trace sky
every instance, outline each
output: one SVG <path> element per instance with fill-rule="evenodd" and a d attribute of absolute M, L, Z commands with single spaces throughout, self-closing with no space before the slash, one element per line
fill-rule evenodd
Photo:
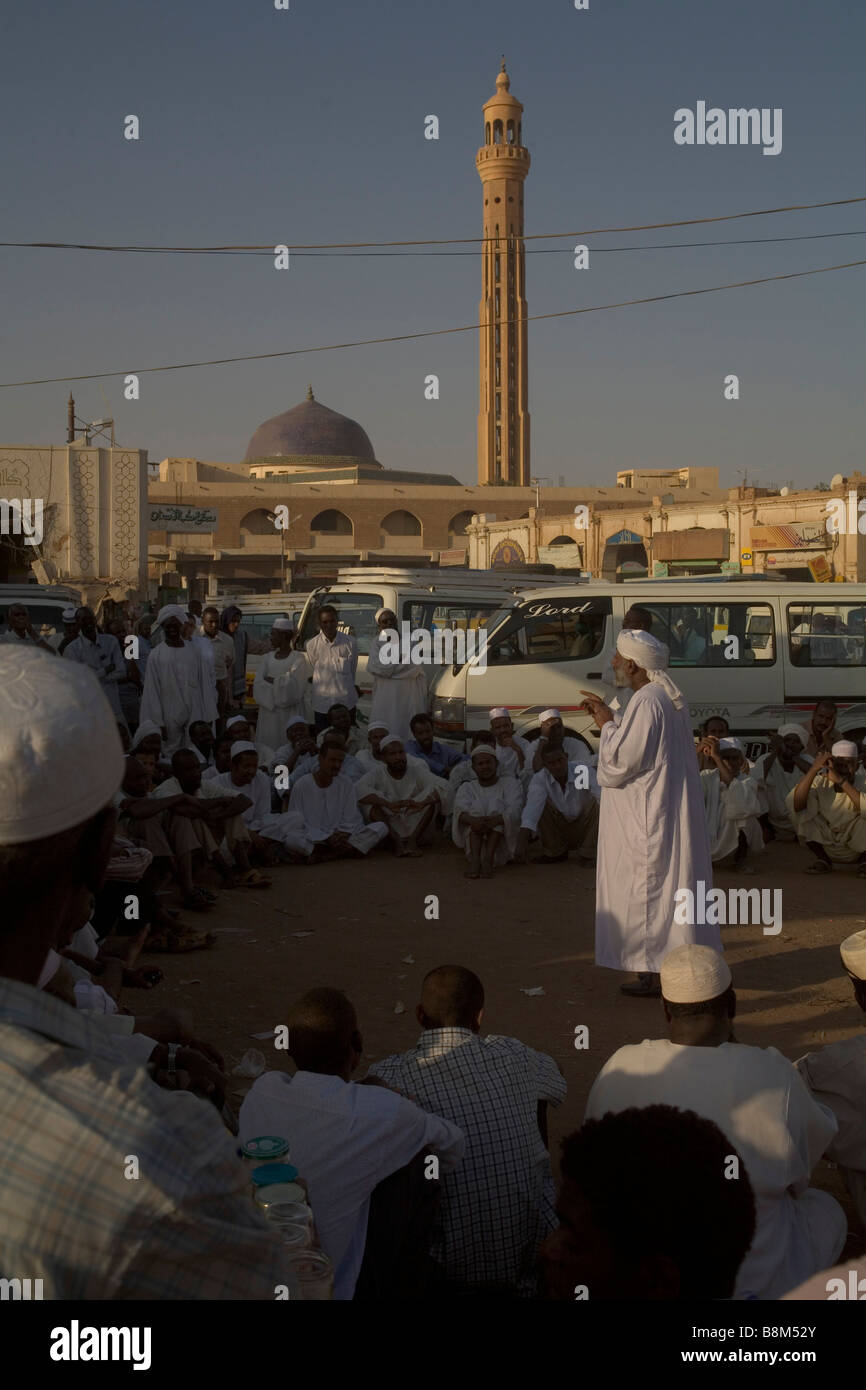
<path fill-rule="evenodd" d="M 532 163 L 525 190 L 527 236 L 666 222 L 862 196 L 866 8 L 841 0 L 792 5 L 786 0 L 592 0 L 579 12 L 571 0 L 295 0 L 282 12 L 269 0 L 151 0 L 138 4 L 49 2 L 5 7 L 0 16 L 2 241 L 70 241 L 172 245 L 345 243 L 480 237 L 482 192 L 473 160 L 483 139 L 481 112 L 505 55 Z M 625 467 L 719 466 L 721 484 L 808 485 L 864 467 L 863 310 L 866 265 L 822 275 L 529 324 L 532 473 L 553 483 L 606 485 Z M 429 248 L 469 255 L 291 256 L 289 270 L 275 270 L 273 256 L 179 256 L 0 247 L 0 383 L 290 350 L 478 323 L 479 246 Z M 470 484 L 477 477 L 478 334 L 470 333 L 141 376 L 139 400 L 124 400 L 122 376 L 73 384 L 77 414 L 87 420 L 114 415 L 118 442 L 150 453 L 238 462 L 257 424 L 304 399 L 309 381 L 321 402 L 361 422 L 386 467 L 446 472 Z M 713 224 L 588 237 L 590 268 L 574 268 L 575 236 L 527 243 L 527 300 L 534 316 L 866 259 L 866 203 Z M 757 146 L 676 145 L 674 112 L 702 101 L 717 107 L 782 108 L 782 151 L 769 157 Z M 63 444 L 68 383 L 0 388 L 0 443 Z M 849 231 L 862 235 L 778 243 L 650 250 L 662 243 L 781 237 Z M 140 139 L 123 138 L 128 114 L 139 116 Z M 425 116 L 439 119 L 439 140 L 424 139 Z M 727 375 L 739 377 L 739 400 L 724 399 Z M 425 400 L 424 381 L 439 376 L 440 399 Z"/>

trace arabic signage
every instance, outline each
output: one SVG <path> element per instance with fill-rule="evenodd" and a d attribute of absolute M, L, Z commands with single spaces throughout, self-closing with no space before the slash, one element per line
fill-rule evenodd
<path fill-rule="evenodd" d="M 216 530 L 218 519 L 217 509 L 184 505 L 164 504 L 150 504 L 148 508 L 148 529 L 157 531 L 212 532 Z"/>
<path fill-rule="evenodd" d="M 805 548 L 810 549 L 827 547 L 831 542 L 823 521 L 794 523 L 786 525 L 770 525 L 752 526 L 751 531 L 751 549 L 758 551 L 776 551 Z"/>
<path fill-rule="evenodd" d="M 491 556 L 490 562 L 491 568 L 502 568 L 517 565 L 525 565 L 526 557 L 521 545 L 509 538 L 498 543 Z"/>

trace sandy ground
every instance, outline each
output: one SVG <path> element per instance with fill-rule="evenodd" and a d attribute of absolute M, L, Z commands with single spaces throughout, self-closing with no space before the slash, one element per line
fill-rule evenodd
<path fill-rule="evenodd" d="M 465 860 L 448 841 L 441 840 L 419 860 L 398 860 L 381 851 L 368 860 L 309 868 L 289 866 L 273 869 L 271 890 L 224 892 L 210 915 L 186 914 L 191 923 L 217 932 L 216 948 L 178 957 L 143 957 L 162 966 L 167 979 L 150 995 L 127 990 L 123 1002 L 132 1009 L 180 1005 L 193 1010 L 197 1032 L 221 1050 L 230 1072 L 249 1048 L 260 1049 L 270 1067 L 293 1069 L 284 1052 L 253 1036 L 284 1022 L 289 1002 L 311 987 L 326 985 L 342 988 L 357 1006 L 368 1062 L 412 1046 L 419 1032 L 414 1013 L 422 977 L 432 967 L 451 961 L 477 971 L 486 989 L 485 1031 L 513 1035 L 555 1057 L 568 1080 L 568 1096 L 559 1110 L 550 1112 L 550 1145 L 555 1164 L 560 1138 L 580 1124 L 588 1091 L 601 1065 L 618 1046 L 665 1034 L 660 1001 L 627 998 L 618 992 L 623 976 L 593 964 L 594 870 L 575 863 L 507 867 L 488 882 L 464 879 Z M 783 925 L 779 936 L 764 936 L 760 925 L 725 928 L 723 935 L 739 1003 L 736 1031 L 739 1042 L 777 1048 L 791 1059 L 866 1028 L 839 960 L 838 942 L 866 925 L 866 884 L 846 868 L 822 878 L 802 875 L 807 858 L 795 846 L 773 844 L 757 860 L 754 878 L 717 873 L 716 886 L 782 889 Z M 852 1230 L 847 1254 L 866 1246 L 837 1171 L 822 1161 L 812 1179 L 844 1201 Z M 250 1082 L 231 1077 L 229 1099 L 237 1107 Z M 575 1027 L 588 1025 L 589 1049 L 575 1050 Z M 438 896 L 439 920 L 425 920 L 425 897 Z M 541 985 L 543 996 L 523 993 Z"/>

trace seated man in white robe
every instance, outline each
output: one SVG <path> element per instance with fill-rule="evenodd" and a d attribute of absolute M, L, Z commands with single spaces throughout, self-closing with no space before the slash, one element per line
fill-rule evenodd
<path fill-rule="evenodd" d="M 249 832 L 252 854 L 268 865 L 299 857 L 306 858 L 306 841 L 304 825 L 300 818 L 291 812 L 274 813 L 271 808 L 271 783 L 269 777 L 258 768 L 259 754 L 252 743 L 233 743 L 231 751 L 231 769 L 209 780 L 210 785 L 223 789 L 223 795 L 236 796 L 239 792 L 250 798 L 251 806 L 241 814 Z"/>
<path fill-rule="evenodd" d="M 493 868 L 501 866 L 514 858 L 517 847 L 523 798 L 518 780 L 510 775 L 500 776 L 500 761 L 497 750 L 480 743 L 472 750 L 471 761 L 476 777 L 463 782 L 457 789 L 452 805 L 452 837 L 456 845 L 464 850 L 469 861 L 466 878 L 492 878 Z"/>
<path fill-rule="evenodd" d="M 522 863 L 528 862 L 529 842 L 537 835 L 541 840 L 542 862 L 551 863 L 567 860 L 570 850 L 576 850 L 584 863 L 595 863 L 599 824 L 599 800 L 593 790 L 592 768 L 586 764 L 570 762 L 562 745 L 545 746 L 542 770 L 534 774 L 530 782 L 522 815 L 519 839 L 515 857 Z"/>
<path fill-rule="evenodd" d="M 352 782 L 341 771 L 346 756 L 345 749 L 338 744 L 339 735 L 332 733 L 325 741 L 318 756 L 316 769 L 303 777 L 292 787 L 289 809 L 302 822 L 307 860 L 310 864 L 348 857 L 364 857 L 389 834 L 385 822 L 374 819 L 365 825 Z"/>
<path fill-rule="evenodd" d="M 326 746 L 340 747 L 345 755 L 340 773 L 354 783 L 360 780 L 368 769 L 357 758 L 347 751 L 347 741 L 343 734 L 334 729 L 325 729 L 319 735 L 316 741 L 316 752 L 312 751 L 297 759 L 294 769 L 290 776 L 290 787 L 293 787 L 300 778 L 316 771 L 320 765 L 322 749 Z"/>
<path fill-rule="evenodd" d="M 369 820 L 385 820 L 396 855 L 400 857 L 421 857 L 421 845 L 432 842 L 435 816 L 441 805 L 441 789 L 445 784 L 426 767 L 410 766 L 402 741 L 392 734 L 381 741 L 382 764 L 354 785 L 359 805 L 366 810 Z"/>
<path fill-rule="evenodd" d="M 315 754 L 317 746 L 309 725 L 301 715 L 289 716 L 285 731 L 286 742 L 277 748 L 272 761 L 268 769 L 273 771 L 277 766 L 285 767 L 288 773 L 292 773 L 300 760 L 309 754 Z"/>
<path fill-rule="evenodd" d="M 838 1132 L 826 1150 L 826 1157 L 840 1167 L 863 1227 L 866 1232 L 866 1030 L 854 1037 L 832 1043 L 799 1059 L 795 1065 L 815 1100 L 832 1111 L 837 1121 Z M 858 931 L 843 941 L 840 947 L 842 963 L 853 985 L 855 999 L 860 1009 L 866 1014 L 866 931 Z"/>
<path fill-rule="evenodd" d="M 814 853 L 815 861 L 805 872 L 812 874 L 830 873 L 834 864 L 856 864 L 858 877 L 866 878 L 866 796 L 856 784 L 859 766 L 859 749 L 853 741 L 841 740 L 832 745 L 831 753 L 820 752 L 786 800 L 798 838 Z"/>
<path fill-rule="evenodd" d="M 247 717 L 239 714 L 229 718 L 226 722 L 226 733 L 232 736 L 234 742 L 253 742 L 258 755 L 260 768 L 269 769 L 275 759 L 275 750 L 268 745 L 260 742 L 256 739 L 252 725 Z"/>
<path fill-rule="evenodd" d="M 712 770 L 700 773 L 712 862 L 749 873 L 755 871 L 745 863 L 749 853 L 756 853 L 764 850 L 764 840 L 758 818 L 761 812 L 757 784 L 749 778 L 747 764 L 742 744 L 735 738 L 717 739 L 709 735 L 698 748 L 698 752 L 710 757 L 714 765 Z"/>
<path fill-rule="evenodd" d="M 802 725 L 786 724 L 779 727 L 778 732 L 770 735 L 769 751 L 757 759 L 747 774 L 757 787 L 762 813 L 759 819 L 767 842 L 776 839 L 792 842 L 796 837 L 787 802 L 788 795 L 811 765 L 812 757 L 804 752 L 809 736 Z"/>
<path fill-rule="evenodd" d="M 532 762 L 535 751 L 529 741 L 514 733 L 514 726 L 507 709 L 503 707 L 496 707 L 490 710 L 490 728 L 495 737 L 499 761 L 499 771 L 501 776 L 511 775 L 522 781 L 525 788 L 533 774 Z"/>
<path fill-rule="evenodd" d="M 453 769 L 447 783 L 450 800 L 452 807 L 458 788 L 468 781 L 476 781 L 477 777 L 472 758 L 472 753 L 481 745 L 496 753 L 499 764 L 499 773 L 500 777 L 504 775 L 503 769 L 504 759 L 497 746 L 495 737 L 491 731 L 482 730 L 472 733 L 470 747 L 470 757 Z M 525 798 L 525 790 L 521 783 L 521 797 Z"/>
<path fill-rule="evenodd" d="M 187 802 L 166 811 L 165 830 L 179 860 L 188 850 L 201 852 L 208 863 L 233 887 L 237 877 L 217 848 L 224 839 L 232 855 L 239 845 L 247 846 L 250 837 L 242 815 L 252 804 L 250 798 L 241 792 L 228 796 L 223 787 L 216 785 L 213 779 L 203 780 L 201 767 L 191 750 L 181 749 L 172 754 L 171 767 L 172 775 L 158 786 L 152 794 L 154 799 L 185 797 Z M 214 901 L 214 896 L 199 886 L 196 891 L 207 901 Z M 246 871 L 245 854 L 243 850 L 237 857 L 239 869 Z"/>
<path fill-rule="evenodd" d="M 532 772 L 538 772 L 544 769 L 544 751 L 547 746 L 560 747 L 564 748 L 568 761 L 593 766 L 597 761 L 597 755 L 592 754 L 586 744 L 581 740 L 565 734 L 561 712 L 555 708 L 549 708 L 541 713 L 539 717 L 540 737 L 533 743 Z"/>
<path fill-rule="evenodd" d="M 203 769 L 214 767 L 214 737 L 211 725 L 202 720 L 196 720 L 190 725 L 185 747 L 192 752 Z"/>
<path fill-rule="evenodd" d="M 383 740 L 393 732 L 382 721 L 374 721 L 367 725 L 368 744 L 354 755 L 366 774 L 384 765 L 384 759 L 381 753 L 381 747 Z M 407 762 L 410 767 L 427 768 L 427 763 L 421 758 L 415 757 L 407 753 Z M 443 781 L 440 791 L 448 785 Z M 462 768 L 463 764 L 457 765 Z"/>
<path fill-rule="evenodd" d="M 364 735 L 360 728 L 352 722 L 352 712 L 345 704 L 335 703 L 327 711 L 327 723 L 325 731 L 320 730 L 318 736 L 324 732 L 332 730 L 342 734 L 346 742 L 347 753 L 355 755 L 366 745 Z"/>
<path fill-rule="evenodd" d="M 846 1214 L 831 1195 L 808 1185 L 812 1171 L 836 1133 L 837 1125 L 831 1112 L 812 1098 L 793 1065 L 775 1049 L 747 1046 L 734 1041 L 732 1025 L 737 1006 L 729 969 L 720 953 L 707 946 L 687 945 L 670 950 L 661 962 L 661 988 L 669 1036 L 622 1047 L 605 1063 L 590 1092 L 585 1119 L 598 1119 L 606 1114 L 661 1104 L 693 1111 L 717 1124 L 741 1158 L 755 1194 L 757 1222 L 754 1239 L 737 1275 L 734 1299 L 775 1300 L 810 1275 L 835 1263 L 847 1236 Z"/>

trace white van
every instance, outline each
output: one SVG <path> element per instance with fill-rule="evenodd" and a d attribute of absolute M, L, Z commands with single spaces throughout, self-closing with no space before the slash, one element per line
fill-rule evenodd
<path fill-rule="evenodd" d="M 363 693 L 357 706 L 363 721 L 368 717 L 373 682 L 367 674 L 367 657 L 376 632 L 375 613 L 383 607 L 394 612 L 399 622 L 409 622 L 412 630 L 426 629 L 432 633 L 437 629 L 470 630 L 484 629 L 491 615 L 500 611 L 507 598 L 538 584 L 541 577 L 512 570 L 471 570 L 350 567 L 338 570 L 336 582 L 311 593 L 301 620 L 296 647 L 301 651 L 318 631 L 317 610 L 327 603 L 337 609 L 339 630 L 357 638 L 359 657 L 356 682 Z M 575 576 L 558 579 L 552 574 L 544 582 L 569 588 L 575 584 Z M 431 681 L 441 668 L 432 666 L 429 670 Z"/>
<path fill-rule="evenodd" d="M 0 584 L 0 636 L 9 631 L 6 617 L 9 607 L 21 603 L 28 609 L 35 634 L 55 646 L 63 637 L 62 611 L 68 607 L 79 607 L 82 601 L 80 591 L 66 586 L 44 586 L 36 584 Z"/>
<path fill-rule="evenodd" d="M 619 585 L 593 580 L 571 588 L 538 589 L 507 601 L 488 622 L 488 646 L 484 657 L 437 673 L 431 689 L 431 711 L 438 736 L 456 743 L 475 730 L 489 727 L 490 707 L 508 707 L 517 731 L 528 737 L 538 730 L 538 714 L 547 707 L 558 707 L 569 730 L 596 752 L 599 732 L 581 706 L 581 688 L 603 695 L 613 693 L 604 683 L 625 613 L 632 605 L 650 610 L 653 634 L 669 645 L 671 674 L 686 695 L 695 728 L 712 714 L 727 718 L 733 735 L 741 736 L 752 760 L 767 748 L 768 734 L 784 722 L 807 722 L 818 700 L 829 697 L 839 704 L 837 728 L 858 741 L 866 736 L 866 584 L 763 581 L 740 575 L 702 579 L 638 580 Z"/>

